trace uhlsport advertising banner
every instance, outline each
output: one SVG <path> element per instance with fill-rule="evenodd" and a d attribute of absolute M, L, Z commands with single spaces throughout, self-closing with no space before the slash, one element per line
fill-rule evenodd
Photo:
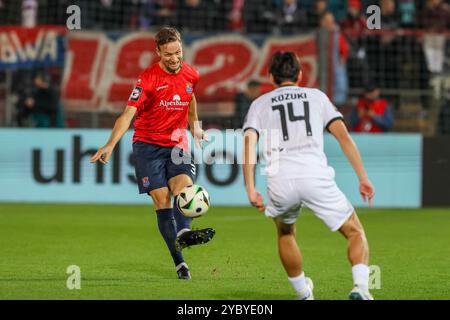
<path fill-rule="evenodd" d="M 109 138 L 110 130 L 26 129 L 0 129 L 0 201 L 5 202 L 91 203 L 150 203 L 150 197 L 138 193 L 133 163 L 132 144 L 132 131 L 127 132 L 115 149 L 109 163 L 105 165 L 89 163 L 90 157 Z M 354 135 L 354 139 L 360 150 L 368 173 L 376 189 L 374 205 L 378 207 L 421 207 L 422 137 L 417 134 L 383 134 L 381 135 Z M 201 149 L 193 149 L 194 161 L 196 165 L 197 177 L 196 183 L 205 187 L 211 196 L 212 205 L 224 205 L 229 206 L 248 205 L 242 173 L 242 132 L 238 130 L 207 130 L 211 140 Z M 328 133 L 325 137 L 325 149 L 330 165 L 334 168 L 337 184 L 355 206 L 366 206 L 359 195 L 357 178 L 335 139 Z M 256 188 L 266 197 L 266 177 L 264 173 L 264 161 L 256 169 Z"/>

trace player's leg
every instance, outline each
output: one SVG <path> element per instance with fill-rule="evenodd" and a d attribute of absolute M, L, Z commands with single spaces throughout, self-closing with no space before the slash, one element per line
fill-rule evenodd
<path fill-rule="evenodd" d="M 339 230 L 342 235 L 347 239 L 348 243 L 348 258 L 351 264 L 354 265 L 363 264 L 367 265 L 369 258 L 369 251 L 368 242 L 362 225 L 355 211 L 346 222 L 341 226 Z"/>
<path fill-rule="evenodd" d="M 190 155 L 179 148 L 175 147 L 170 150 L 170 158 L 166 164 L 168 184 L 170 190 L 174 196 L 174 215 L 177 221 L 177 229 L 178 233 L 177 240 L 177 246 L 179 250 L 190 246 L 209 242 L 215 236 L 215 230 L 212 228 L 208 228 L 197 230 L 191 230 L 192 219 L 184 216 L 180 211 L 176 204 L 176 197 L 185 186 L 192 185 L 195 180 L 196 174 L 196 168 L 192 158 Z"/>
<path fill-rule="evenodd" d="M 186 264 L 180 251 L 176 249 L 176 225 L 171 206 L 170 195 L 169 189 L 166 187 L 151 190 L 149 194 L 151 196 L 156 209 L 158 226 L 160 232 L 165 241 L 176 267 L 176 270 L 180 279 L 190 279 L 190 275 Z"/>
<path fill-rule="evenodd" d="M 282 222 L 278 217 L 273 219 L 277 228 L 278 244 L 279 255 L 284 268 L 289 277 L 295 277 L 299 275 L 303 272 L 302 267 L 302 257 L 298 246 L 296 240 L 296 231 L 295 224 L 286 224 Z"/>
<path fill-rule="evenodd" d="M 280 259 L 287 274 L 290 282 L 297 294 L 299 299 L 304 300 L 312 300 L 313 296 L 312 291 L 313 287 L 312 282 L 309 278 L 306 278 L 302 268 L 302 256 L 296 240 L 296 229 L 294 223 L 288 224 L 283 222 L 283 218 L 278 217 L 273 219 L 277 228 L 278 240 L 278 248 Z"/>
<path fill-rule="evenodd" d="M 135 158 L 135 170 L 140 194 L 147 194 L 151 196 L 156 210 L 158 226 L 160 233 L 165 241 L 176 267 L 178 275 L 180 279 L 189 279 L 189 272 L 183 272 L 185 267 L 186 268 L 182 254 L 177 250 L 175 244 L 177 231 L 170 199 L 170 192 L 167 186 L 165 164 L 165 160 L 161 158 L 161 148 L 157 146 L 141 142 L 135 142 L 133 145 L 133 154 Z"/>
<path fill-rule="evenodd" d="M 176 245 L 179 250 L 194 245 L 203 244 L 208 242 L 215 236 L 215 230 L 212 228 L 206 228 L 198 230 L 191 230 L 192 219 L 183 215 L 176 204 L 176 196 L 187 186 L 193 184 L 192 178 L 188 175 L 183 173 L 170 178 L 168 182 L 169 188 L 174 196 L 173 205 L 173 210 L 177 225 L 177 234 Z"/>
<path fill-rule="evenodd" d="M 267 186 L 268 201 L 265 212 L 265 216 L 272 217 L 277 229 L 277 236 L 278 248 L 280 259 L 290 282 L 297 294 L 299 299 L 303 299 L 310 300 L 314 299 L 312 294 L 313 286 L 311 279 L 305 277 L 302 267 L 302 257 L 296 241 L 296 234 L 295 223 L 299 215 L 301 207 L 301 202 L 298 196 L 297 185 L 286 179 L 273 179 L 268 179 Z"/>
<path fill-rule="evenodd" d="M 183 232 L 191 229 L 192 218 L 185 216 L 181 213 L 176 204 L 176 197 L 181 191 L 185 187 L 193 184 L 191 177 L 186 174 L 180 174 L 176 176 L 169 179 L 168 184 L 170 190 L 173 195 L 173 203 L 174 215 L 177 225 L 177 233 Z"/>
<path fill-rule="evenodd" d="M 369 268 L 368 264 L 369 260 L 369 248 L 367 239 L 362 225 L 355 211 L 349 218 L 339 229 L 340 233 L 347 239 L 348 245 L 348 258 L 352 266 L 352 272 L 354 284 L 354 288 L 350 294 L 350 299 L 363 300 L 371 300 L 373 299 L 369 292 Z"/>
<path fill-rule="evenodd" d="M 339 230 L 347 239 L 348 243 L 348 257 L 352 265 L 352 271 L 355 284 L 359 284 L 359 290 L 364 292 L 364 296 L 369 297 L 368 286 L 368 278 L 369 274 L 368 261 L 368 247 L 366 238 L 361 224 L 356 216 L 354 208 L 342 192 L 337 186 L 333 178 L 326 178 L 320 179 L 303 179 L 297 183 L 303 187 L 303 202 L 334 232 Z"/>

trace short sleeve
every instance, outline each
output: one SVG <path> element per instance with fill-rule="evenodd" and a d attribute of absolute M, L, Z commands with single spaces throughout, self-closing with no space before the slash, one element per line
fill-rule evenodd
<path fill-rule="evenodd" d="M 244 121 L 243 130 L 244 132 L 251 129 L 257 132 L 258 136 L 259 135 L 262 127 L 260 119 L 260 112 L 258 112 L 258 105 L 256 101 L 254 101 L 251 105 L 247 114 L 245 117 Z"/>
<path fill-rule="evenodd" d="M 129 97 L 127 105 L 136 107 L 138 110 L 142 108 L 144 104 L 144 103 L 147 99 L 148 91 L 148 81 L 144 74 L 141 74 L 136 82 L 134 87 Z"/>
<path fill-rule="evenodd" d="M 320 94 L 320 99 L 322 103 L 323 110 L 322 115 L 323 113 L 323 123 L 324 129 L 328 129 L 329 127 L 334 121 L 339 120 L 344 120 L 342 113 L 338 111 L 337 107 L 332 103 L 326 94 L 319 90 Z"/>

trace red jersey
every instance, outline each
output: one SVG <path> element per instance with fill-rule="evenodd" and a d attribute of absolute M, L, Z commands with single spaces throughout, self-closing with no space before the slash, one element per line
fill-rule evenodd
<path fill-rule="evenodd" d="M 137 111 L 134 123 L 135 132 L 133 138 L 133 142 L 140 141 L 167 147 L 178 146 L 187 151 L 189 150 L 186 129 L 188 125 L 188 114 L 190 102 L 193 96 L 195 87 L 199 79 L 199 73 L 195 68 L 184 62 L 181 69 L 177 74 L 171 74 L 163 70 L 158 63 L 154 64 L 145 70 L 140 76 L 129 98 L 127 105 L 136 107 Z"/>
<path fill-rule="evenodd" d="M 378 99 L 374 101 L 369 101 L 361 97 L 358 101 L 356 106 L 357 110 L 364 109 L 372 110 L 377 116 L 383 116 L 388 106 L 386 99 Z M 354 131 L 359 132 L 368 132 L 377 133 L 386 131 L 379 126 L 375 123 L 371 117 L 367 116 L 363 116 L 358 124 L 354 129 Z"/>

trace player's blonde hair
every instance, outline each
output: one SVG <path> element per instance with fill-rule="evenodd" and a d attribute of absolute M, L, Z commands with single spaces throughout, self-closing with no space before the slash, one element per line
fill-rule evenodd
<path fill-rule="evenodd" d="M 163 28 L 159 30 L 155 37 L 155 41 L 158 48 L 158 49 L 163 45 L 171 42 L 180 41 L 181 43 L 181 37 L 180 33 L 176 28 L 170 27 L 163 27 Z"/>

